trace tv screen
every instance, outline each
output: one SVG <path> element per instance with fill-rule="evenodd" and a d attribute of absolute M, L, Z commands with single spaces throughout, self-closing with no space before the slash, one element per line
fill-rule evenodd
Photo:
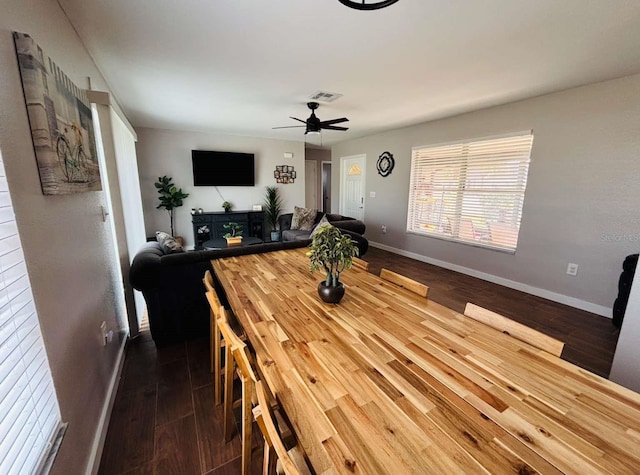
<path fill-rule="evenodd" d="M 194 186 L 255 186 L 254 161 L 254 154 L 244 153 L 192 150 L 192 162 L 193 168 Z"/>

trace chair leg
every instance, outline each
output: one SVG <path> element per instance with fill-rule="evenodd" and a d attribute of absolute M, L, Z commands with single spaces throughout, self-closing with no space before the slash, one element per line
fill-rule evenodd
<path fill-rule="evenodd" d="M 230 345 L 226 345 L 225 348 L 224 395 L 224 438 L 225 442 L 229 442 L 232 438 L 234 426 L 233 405 L 233 387 L 234 361 L 231 353 L 231 349 Z"/>
<path fill-rule="evenodd" d="M 243 381 L 242 388 L 242 475 L 250 475 L 251 471 L 252 427 L 253 420 L 252 405 L 253 382 L 250 380 L 246 381 Z"/>
<path fill-rule="evenodd" d="M 214 334 L 212 349 L 213 354 L 214 378 L 215 404 L 219 406 L 222 402 L 222 386 L 221 363 L 221 348 L 219 331 L 216 319 L 214 317 L 213 322 L 215 336 Z"/>

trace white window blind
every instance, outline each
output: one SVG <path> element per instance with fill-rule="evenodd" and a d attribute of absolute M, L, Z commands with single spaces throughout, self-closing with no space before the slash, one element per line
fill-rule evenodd
<path fill-rule="evenodd" d="M 0 473 L 4 475 L 40 473 L 47 470 L 47 459 L 60 425 L 60 412 L 36 312 L 4 170 L 4 164 L 0 156 Z"/>
<path fill-rule="evenodd" d="M 533 137 L 531 131 L 506 137 L 476 140 L 437 146 L 413 148 L 412 158 L 407 228 L 408 232 L 512 252 L 516 252 Z"/>

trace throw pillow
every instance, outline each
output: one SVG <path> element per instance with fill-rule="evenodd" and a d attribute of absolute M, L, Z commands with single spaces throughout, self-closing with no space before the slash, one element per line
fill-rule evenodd
<path fill-rule="evenodd" d="M 310 238 L 313 239 L 314 235 L 322 228 L 327 226 L 331 226 L 331 224 L 328 220 L 325 214 L 318 223 L 313 230 L 310 235 Z"/>
<path fill-rule="evenodd" d="M 294 205 L 294 211 L 292 219 L 291 228 L 293 230 L 299 230 L 310 231 L 314 228 L 315 220 L 317 213 L 317 209 L 307 208 L 300 208 Z"/>
<path fill-rule="evenodd" d="M 183 246 L 178 243 L 174 237 L 165 232 L 157 231 L 156 234 L 156 238 L 162 248 L 163 252 L 167 254 L 182 252 L 184 251 Z"/>

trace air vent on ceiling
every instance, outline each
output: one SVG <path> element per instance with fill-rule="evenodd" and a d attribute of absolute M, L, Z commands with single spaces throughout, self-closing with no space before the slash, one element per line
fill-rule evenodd
<path fill-rule="evenodd" d="M 342 94 L 335 93 L 323 91 L 317 91 L 308 98 L 314 101 L 327 103 L 332 102 L 341 97 L 342 97 Z"/>

